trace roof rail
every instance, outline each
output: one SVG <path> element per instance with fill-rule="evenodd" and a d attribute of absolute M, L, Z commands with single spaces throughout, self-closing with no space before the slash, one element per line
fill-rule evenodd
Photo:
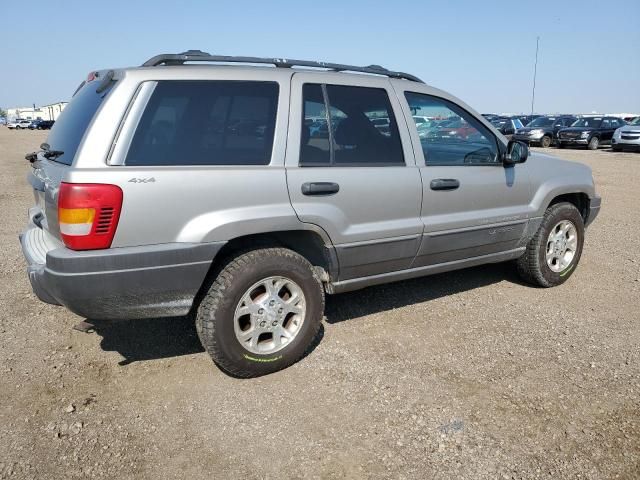
<path fill-rule="evenodd" d="M 364 67 L 314 61 L 255 57 L 214 55 L 198 50 L 190 50 L 177 54 L 162 54 L 152 57 L 141 66 L 146 67 L 165 65 L 181 65 L 187 62 L 210 62 L 233 63 L 262 64 L 270 64 L 280 68 L 290 68 L 296 66 L 326 69 L 336 71 L 348 71 L 380 75 L 395 78 L 400 78 L 422 83 L 422 80 L 417 77 L 407 73 L 392 71 L 378 65 L 372 65 Z"/>

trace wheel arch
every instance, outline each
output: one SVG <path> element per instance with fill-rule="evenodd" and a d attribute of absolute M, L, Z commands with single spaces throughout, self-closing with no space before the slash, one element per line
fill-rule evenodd
<path fill-rule="evenodd" d="M 573 204 L 577 208 L 586 225 L 588 217 L 590 206 L 590 199 L 588 194 L 583 192 L 573 192 L 571 193 L 565 193 L 555 196 L 549 203 L 547 207 L 548 208 L 559 203 L 565 202 Z"/>
<path fill-rule="evenodd" d="M 242 253 L 260 248 L 279 247 L 287 248 L 299 254 L 308 260 L 317 270 L 318 275 L 323 283 L 328 283 L 338 278 L 339 267 L 337 255 L 334 247 L 326 233 L 320 229 L 310 228 L 302 229 L 263 232 L 237 236 L 227 241 L 214 258 L 201 287 L 193 303 L 192 312 L 195 310 L 215 279 L 228 262 Z"/>

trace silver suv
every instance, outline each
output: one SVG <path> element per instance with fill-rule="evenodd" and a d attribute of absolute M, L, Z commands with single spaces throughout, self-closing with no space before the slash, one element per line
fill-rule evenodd
<path fill-rule="evenodd" d="M 193 315 L 202 344 L 222 370 L 239 377 L 257 376 L 281 369 L 299 360 L 319 333 L 326 293 L 335 293 L 482 264 L 515 260 L 521 276 L 536 286 L 549 287 L 564 283 L 574 271 L 582 251 L 585 227 L 598 215 L 600 203 L 589 167 L 543 155 L 529 155 L 527 145 L 507 140 L 477 112 L 458 99 L 409 75 L 375 66 L 363 67 L 293 60 L 214 56 L 198 51 L 156 56 L 140 67 L 92 72 L 59 118 L 39 152 L 27 155 L 33 166 L 29 179 L 36 197 L 21 242 L 33 290 L 42 301 L 63 306 L 91 320 Z M 430 127 L 419 135 L 414 117 L 430 118 Z"/>

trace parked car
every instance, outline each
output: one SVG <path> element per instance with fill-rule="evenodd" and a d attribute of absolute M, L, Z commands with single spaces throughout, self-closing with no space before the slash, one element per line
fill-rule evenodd
<path fill-rule="evenodd" d="M 382 118 L 378 117 L 380 118 L 374 118 L 370 119 L 371 123 L 376 128 L 382 133 L 386 135 L 389 135 L 390 129 L 390 122 L 388 118 Z"/>
<path fill-rule="evenodd" d="M 491 122 L 493 119 L 501 117 L 499 116 L 501 115 L 491 114 L 483 113 L 485 114 L 481 114 L 487 121 Z"/>
<path fill-rule="evenodd" d="M 472 126 L 463 118 L 459 116 L 455 116 L 445 120 L 435 122 L 433 128 L 429 128 L 429 132 L 425 135 L 425 131 L 418 126 L 418 133 L 425 139 L 432 142 L 444 139 L 465 141 L 469 139 L 469 137 L 477 133 L 477 129 Z"/>
<path fill-rule="evenodd" d="M 513 138 L 519 140 L 532 144 L 538 144 L 543 147 L 547 148 L 557 141 L 557 133 L 562 129 L 571 126 L 577 119 L 571 116 L 542 116 L 532 120 L 527 126 L 517 130 Z"/>
<path fill-rule="evenodd" d="M 520 121 L 517 117 L 498 117 L 491 121 L 495 128 L 508 138 L 510 138 L 515 132 L 524 127 Z"/>
<path fill-rule="evenodd" d="M 51 129 L 55 121 L 38 119 L 31 122 L 28 128 L 30 129 L 45 130 Z"/>
<path fill-rule="evenodd" d="M 515 260 L 522 279 L 545 288 L 562 284 L 573 274 L 581 256 L 585 229 L 598 215 L 600 203 L 589 167 L 540 154 L 528 162 L 529 148 L 522 142 L 506 140 L 489 122 L 458 98 L 422 83 L 416 76 L 374 67 L 359 67 L 316 62 L 250 58 L 251 65 L 239 70 L 227 64 L 247 62 L 247 57 L 222 57 L 193 51 L 150 58 L 142 67 L 93 72 L 62 113 L 40 151 L 26 156 L 33 166 L 29 179 L 36 196 L 21 243 L 32 288 L 41 301 L 62 305 L 88 319 L 149 318 L 193 314 L 199 339 L 218 366 L 234 376 L 249 377 L 273 372 L 298 361 L 317 337 L 323 316 L 325 295 L 482 264 Z M 454 137 L 443 135 L 420 139 L 411 111 L 450 117 L 476 132 Z M 330 111 L 328 138 L 311 138 L 308 119 Z M 236 120 L 264 125 L 266 134 L 225 128 Z M 370 121 L 377 116 L 389 118 L 389 135 L 382 134 Z M 216 67 L 195 69 L 182 65 L 188 62 L 216 63 Z M 211 132 L 210 120 L 224 126 Z"/>
<path fill-rule="evenodd" d="M 0 125 L 6 125 L 7 123 L 7 119 L 4 117 L 0 117 Z"/>
<path fill-rule="evenodd" d="M 431 120 L 431 119 L 428 118 L 423 116 L 413 115 L 414 122 L 415 122 L 418 127 L 423 124 L 425 123 L 429 124 Z"/>
<path fill-rule="evenodd" d="M 31 122 L 30 120 L 14 120 L 16 121 L 9 122 L 6 126 L 10 129 L 17 129 L 15 130 L 24 129 L 28 129 Z"/>
<path fill-rule="evenodd" d="M 573 123 L 571 127 L 558 130 L 558 147 L 563 148 L 567 146 L 574 146 L 578 145 L 585 146 L 591 150 L 595 150 L 601 145 L 606 145 L 611 143 L 613 136 L 615 130 L 625 125 L 624 120 L 615 117 L 596 116 L 592 117 L 584 117 L 580 118 Z"/>
<path fill-rule="evenodd" d="M 328 123 L 324 120 L 319 120 L 314 122 L 310 126 L 310 136 L 315 137 L 328 138 Z"/>
<path fill-rule="evenodd" d="M 517 117 L 525 127 L 534 120 L 544 115 L 534 114 L 532 115 L 521 115 L 517 116 Z"/>
<path fill-rule="evenodd" d="M 632 119 L 629 124 L 616 129 L 611 141 L 613 150 L 616 151 L 631 150 L 640 151 L 640 116 Z"/>
<path fill-rule="evenodd" d="M 429 120 L 431 121 L 416 123 L 416 127 L 420 138 L 425 138 L 429 136 L 433 132 L 437 129 L 441 122 L 434 120 Z"/>

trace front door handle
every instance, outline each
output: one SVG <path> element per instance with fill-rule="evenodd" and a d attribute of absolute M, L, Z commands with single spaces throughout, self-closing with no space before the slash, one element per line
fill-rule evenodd
<path fill-rule="evenodd" d="M 435 179 L 430 182 L 430 186 L 431 190 L 454 190 L 460 187 L 460 182 L 456 179 Z"/>
<path fill-rule="evenodd" d="M 333 195 L 339 192 L 339 186 L 337 183 L 329 182 L 310 182 L 302 184 L 301 190 L 303 195 L 312 196 L 322 196 Z"/>

